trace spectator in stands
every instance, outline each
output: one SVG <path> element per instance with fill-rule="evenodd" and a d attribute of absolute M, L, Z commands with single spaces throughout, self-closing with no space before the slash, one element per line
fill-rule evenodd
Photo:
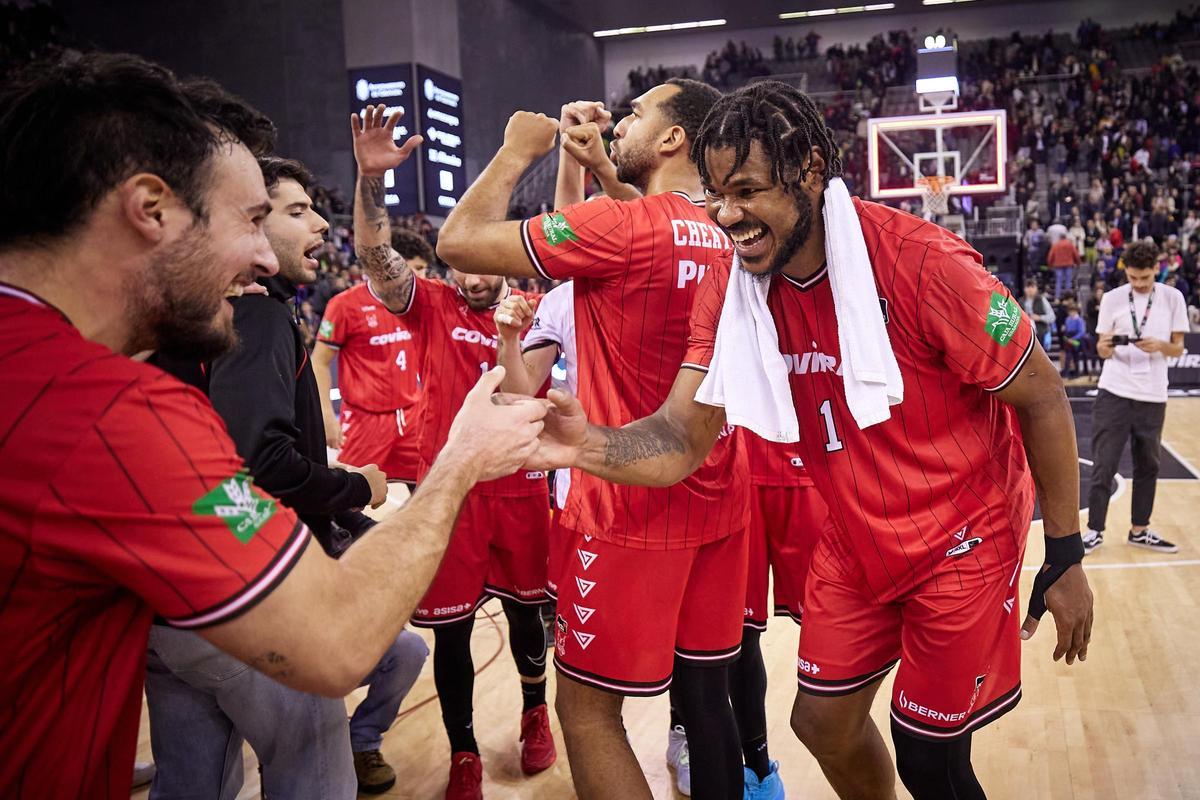
<path fill-rule="evenodd" d="M 1080 264 L 1079 253 L 1075 244 L 1069 236 L 1065 235 L 1057 239 L 1051 247 L 1047 259 L 1047 265 L 1054 271 L 1055 279 L 1054 299 L 1056 302 L 1063 298 L 1064 291 L 1072 290 L 1075 270 Z M 1065 227 L 1060 225 L 1051 227 Z"/>
<path fill-rule="evenodd" d="M 1060 371 L 1064 378 L 1073 378 L 1088 371 L 1087 355 L 1090 343 L 1085 320 L 1080 316 L 1078 304 L 1073 298 L 1065 303 L 1066 315 L 1063 326 L 1063 334 L 1060 361 Z"/>
<path fill-rule="evenodd" d="M 1034 321 L 1037 339 L 1048 352 L 1051 348 L 1051 335 L 1056 322 L 1056 315 L 1050 302 L 1040 294 L 1037 281 L 1033 279 L 1026 280 L 1021 304 L 1027 315 Z"/>
<path fill-rule="evenodd" d="M 1043 254 L 1046 248 L 1046 233 L 1041 229 L 1039 221 L 1032 217 L 1029 221 L 1029 226 L 1023 237 L 1023 244 L 1026 254 L 1026 266 L 1030 271 L 1040 269 L 1043 263 Z"/>

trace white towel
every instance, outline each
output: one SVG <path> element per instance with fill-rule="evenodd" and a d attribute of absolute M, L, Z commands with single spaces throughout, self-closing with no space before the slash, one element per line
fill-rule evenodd
<path fill-rule="evenodd" d="M 729 424 L 748 428 L 769 441 L 796 442 L 800 437 L 788 379 L 788 368 L 779 348 L 778 335 L 766 300 L 770 282 L 759 280 L 741 268 L 739 259 L 735 253 L 719 322 L 713 353 L 708 372 L 696 393 L 695 400 L 703 404 L 726 407 L 726 419 Z"/>
<path fill-rule="evenodd" d="M 770 441 L 798 442 L 798 429 L 785 360 L 779 350 L 778 335 L 766 301 L 770 283 L 758 280 L 742 268 L 735 254 L 709 369 L 695 396 L 696 402 L 725 407 L 728 423 L 746 427 Z M 826 257 L 838 324 L 844 388 L 850 411 L 860 429 L 890 419 L 890 407 L 903 400 L 903 381 L 886 330 L 859 220 L 842 179 L 832 179 L 824 194 Z M 872 287 L 866 293 L 854 287 Z"/>
<path fill-rule="evenodd" d="M 903 380 L 889 339 L 875 287 L 874 273 L 867 253 L 859 219 L 843 180 L 835 177 L 829 183 L 824 193 L 825 251 L 839 334 L 842 373 L 847 404 L 860 430 L 890 418 L 890 405 L 897 405 L 903 401 Z"/>

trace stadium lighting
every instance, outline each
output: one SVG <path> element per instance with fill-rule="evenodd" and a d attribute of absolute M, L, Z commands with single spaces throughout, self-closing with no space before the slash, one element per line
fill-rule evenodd
<path fill-rule="evenodd" d="M 932 35 L 927 36 L 924 41 L 925 47 L 928 50 L 944 48 L 946 47 L 946 41 L 945 36 L 941 34 L 937 34 L 936 36 Z"/>
<path fill-rule="evenodd" d="M 819 9 L 808 11 L 787 12 L 778 14 L 779 19 L 786 20 L 841 14 L 847 14 L 876 11 L 890 10 L 895 8 L 895 3 L 878 3 L 874 4 Z"/>
<path fill-rule="evenodd" d="M 929 6 L 956 3 L 972 2 L 974 0 L 922 0 L 922 5 Z"/>
<path fill-rule="evenodd" d="M 724 19 L 711 19 L 706 20 L 644 26 L 626 27 L 615 29 L 602 30 L 593 32 L 594 38 L 600 38 L 638 34 L 721 26 L 728 22 Z"/>

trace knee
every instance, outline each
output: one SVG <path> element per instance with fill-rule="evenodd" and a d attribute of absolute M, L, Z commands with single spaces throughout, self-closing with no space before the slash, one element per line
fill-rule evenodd
<path fill-rule="evenodd" d="M 831 756 L 854 751 L 861 739 L 864 721 L 857 716 L 841 713 L 826 699 L 798 692 L 791 716 L 791 727 L 796 735 L 814 757 Z"/>
<path fill-rule="evenodd" d="M 620 733 L 623 729 L 621 710 L 622 697 L 610 694 L 584 686 L 564 677 L 560 673 L 555 700 L 555 710 L 564 731 L 583 729 L 611 728 Z"/>
<path fill-rule="evenodd" d="M 402 631 L 390 648 L 384 659 L 387 669 L 398 668 L 406 671 L 420 669 L 429 656 L 429 649 L 423 638 L 410 631 Z"/>

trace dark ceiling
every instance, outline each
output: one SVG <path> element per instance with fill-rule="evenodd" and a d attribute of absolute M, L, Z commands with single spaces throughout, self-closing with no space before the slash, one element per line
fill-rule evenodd
<path fill-rule="evenodd" d="M 521 0 L 527 4 L 537 7 L 541 13 L 556 17 L 565 24 L 587 32 L 616 28 L 723 18 L 727 20 L 726 29 L 757 27 L 810 22 L 806 20 L 780 22 L 779 13 L 879 2 L 883 0 L 736 0 L 626 0 Z M 872 12 L 873 16 L 938 10 L 940 6 L 924 7 L 919 0 L 894 0 L 896 7 L 893 11 Z M 1012 4 L 1014 0 L 973 0 L 969 6 L 1005 3 Z M 680 35 L 688 32 L 681 32 L 641 35 Z"/>

